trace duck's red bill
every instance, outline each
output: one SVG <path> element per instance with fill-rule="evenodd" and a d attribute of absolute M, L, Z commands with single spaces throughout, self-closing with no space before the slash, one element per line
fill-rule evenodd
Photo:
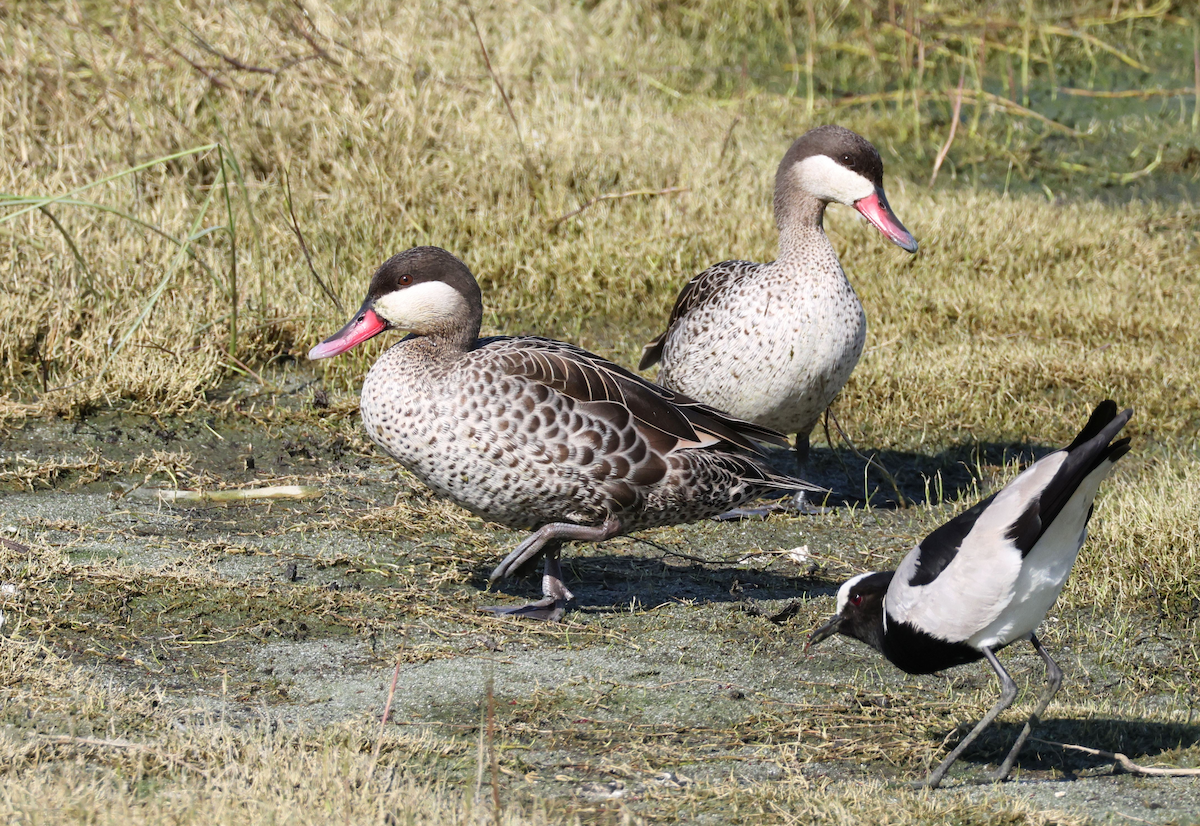
<path fill-rule="evenodd" d="M 877 188 L 873 194 L 857 201 L 854 206 L 864 217 L 881 231 L 888 239 L 910 253 L 915 253 L 919 247 L 915 238 L 903 226 L 892 211 L 881 188 Z"/>
<path fill-rule="evenodd" d="M 365 308 L 359 311 L 352 320 L 334 335 L 326 339 L 309 351 L 308 358 L 313 360 L 331 357 L 344 352 L 384 331 L 388 324 L 371 309 Z"/>

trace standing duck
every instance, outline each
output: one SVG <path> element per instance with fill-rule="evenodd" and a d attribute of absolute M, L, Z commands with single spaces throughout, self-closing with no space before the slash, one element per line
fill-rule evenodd
<path fill-rule="evenodd" d="M 716 264 L 693 278 L 678 296 L 665 331 L 643 349 L 639 370 L 661 362 L 658 383 L 737 416 L 783 433 L 795 433 L 794 451 L 802 470 L 808 460 L 810 432 L 849 377 L 862 352 L 866 331 L 865 313 L 823 229 L 823 214 L 830 201 L 852 206 L 900 248 L 914 254 L 918 244 L 890 209 L 882 185 L 883 165 L 877 150 L 865 139 L 844 127 L 830 125 L 814 128 L 792 143 L 776 173 L 774 212 L 779 234 L 779 257 L 772 263 L 729 261 Z"/>
<path fill-rule="evenodd" d="M 837 614 L 810 635 L 808 646 L 839 632 L 867 643 L 908 674 L 926 674 L 986 658 L 999 680 L 1002 697 L 922 784 L 936 788 L 957 758 L 1017 696 L 1017 686 L 994 653 L 1018 640 L 1028 640 L 1044 662 L 1047 685 L 1029 719 L 992 779 L 999 782 L 1008 776 L 1025 741 L 1061 685 L 1063 673 L 1034 633 L 1061 592 L 1085 539 L 1098 486 L 1129 448 L 1129 438 L 1113 441 L 1132 415 L 1130 408 L 1120 413 L 1112 400 L 1101 402 L 1070 446 L 1036 461 L 1001 490 L 935 530 L 904 557 L 897 571 L 861 574 L 845 582 L 838 591 Z"/>
<path fill-rule="evenodd" d="M 309 351 L 310 360 L 335 356 L 392 327 L 411 332 L 375 361 L 360 393 L 363 424 L 371 438 L 430 488 L 486 520 L 534 531 L 491 573 L 491 581 L 506 577 L 540 552 L 544 554 L 543 599 L 518 608 L 488 608 L 497 613 L 557 621 L 573 596 L 563 582 L 558 555 L 564 540 L 599 541 L 638 529 L 684 523 L 713 516 L 770 492 L 794 489 L 822 490 L 804 482 L 776 474 L 762 461 L 757 442 L 787 443 L 780 433 L 743 421 L 653 383 L 573 345 L 537 337 L 479 337 L 483 310 L 479 285 L 464 263 L 440 247 L 417 247 L 392 257 L 375 272 L 361 308 L 344 328 Z"/>

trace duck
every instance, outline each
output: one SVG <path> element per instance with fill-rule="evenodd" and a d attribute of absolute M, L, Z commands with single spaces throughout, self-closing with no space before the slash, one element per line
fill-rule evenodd
<path fill-rule="evenodd" d="M 907 553 L 896 570 L 859 574 L 839 586 L 836 615 L 811 633 L 806 648 L 838 633 L 872 646 L 898 668 L 910 674 L 926 674 L 986 659 L 998 678 L 1002 696 L 948 756 L 919 785 L 936 788 L 962 753 L 1015 699 L 1018 687 L 995 653 L 1016 641 L 1028 641 L 1045 664 L 1046 686 L 1010 751 L 991 778 L 995 783 L 1007 779 L 1026 740 L 1062 684 L 1063 673 L 1035 633 L 1062 590 L 1084 542 L 1099 486 L 1130 447 L 1128 437 L 1113 441 L 1132 416 L 1132 408 L 1119 413 L 1113 400 L 1101 401 L 1071 444 L 1034 462 L 1004 488 L 940 526 Z"/>
<path fill-rule="evenodd" d="M 768 264 L 734 260 L 717 263 L 692 278 L 678 295 L 664 332 L 644 347 L 638 367 L 642 372 L 659 363 L 657 383 L 757 424 L 795 436 L 793 450 L 801 473 L 809 459 L 811 431 L 848 379 L 862 354 L 867 329 L 865 312 L 822 226 L 826 207 L 834 202 L 853 207 L 893 243 L 913 254 L 919 244 L 892 212 L 883 187 L 883 163 L 876 148 L 862 136 L 839 125 L 825 125 L 812 129 L 794 141 L 777 168 L 773 209 L 779 236 L 778 258 Z"/>
<path fill-rule="evenodd" d="M 445 249 L 422 245 L 390 257 L 373 274 L 362 306 L 342 329 L 310 350 L 309 359 L 329 359 L 393 328 L 410 333 L 379 356 L 363 382 L 360 401 L 362 424 L 371 439 L 430 489 L 489 522 L 533 531 L 491 572 L 491 582 L 507 577 L 540 553 L 545 557 L 541 599 L 523 606 L 484 608 L 497 614 L 559 621 L 573 595 L 563 583 L 559 551 L 565 541 L 597 542 L 640 529 L 685 523 L 715 516 L 752 499 L 796 487 L 818 493 L 824 489 L 773 471 L 764 459 L 762 444 L 787 445 L 784 436 L 652 383 L 630 371 L 572 344 L 534 336 L 480 336 L 483 308 L 480 286 L 466 264 Z"/>

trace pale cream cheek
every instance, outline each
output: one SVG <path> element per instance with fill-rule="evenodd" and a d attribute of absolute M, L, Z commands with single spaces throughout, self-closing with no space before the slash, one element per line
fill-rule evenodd
<path fill-rule="evenodd" d="M 801 187 L 822 200 L 834 201 L 852 206 L 855 202 L 874 193 L 874 186 L 871 181 L 859 174 L 850 170 L 824 155 L 816 155 L 804 159 L 795 165 L 793 173 Z"/>
<path fill-rule="evenodd" d="M 414 332 L 420 332 L 427 328 L 440 325 L 461 315 L 464 311 L 465 301 L 459 292 L 443 282 L 424 282 L 380 297 L 374 304 L 375 313 L 396 327 Z"/>

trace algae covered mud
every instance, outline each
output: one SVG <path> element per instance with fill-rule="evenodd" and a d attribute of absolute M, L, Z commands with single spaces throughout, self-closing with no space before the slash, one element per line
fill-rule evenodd
<path fill-rule="evenodd" d="M 182 1 L 173 3 L 8 3 L 0 47 L 0 513 L 0 819 L 15 823 L 802 823 L 1196 823 L 1196 778 L 1114 775 L 1113 760 L 1066 747 L 1120 751 L 1142 766 L 1197 766 L 1197 626 L 1200 621 L 1200 325 L 1200 211 L 1200 33 L 1191 2 L 870 0 L 527 3 Z M 380 258 L 425 243 L 459 254 L 482 281 L 486 333 L 540 334 L 576 343 L 627 366 L 664 322 L 684 282 L 718 260 L 768 260 L 776 246 L 771 189 L 780 156 L 800 133 L 833 122 L 868 136 L 886 161 L 889 199 L 922 246 L 915 257 L 895 250 L 841 206 L 827 211 L 824 226 L 869 319 L 865 352 L 815 442 L 814 479 L 871 501 L 811 517 L 657 530 L 565 551 L 567 581 L 581 596 L 561 624 L 540 626 L 483 615 L 475 608 L 537 594 L 534 577 L 487 591 L 487 573 L 522 537 L 487 525 L 431 495 L 366 443 L 354 410 L 375 341 L 319 368 L 295 361 L 343 321 Z M 808 658 L 801 646 L 845 576 L 893 566 L 919 537 L 1069 437 L 1100 398 L 1134 407 L 1133 451 L 1103 489 L 1079 563 L 1040 635 L 1068 676 L 1011 784 L 970 786 L 1008 748 L 1030 703 L 1023 698 L 960 760 L 947 790 L 914 793 L 901 784 L 925 774 L 995 699 L 994 677 L 983 667 L 906 680 L 874 653 L 840 641 Z M 1040 687 L 1041 662 L 1019 650 L 1001 654 L 1028 697 Z M 229 492 L 267 490 L 276 498 L 229 500 Z"/>
<path fill-rule="evenodd" d="M 837 509 L 819 516 L 658 530 L 565 551 L 566 571 L 582 597 L 560 625 L 491 618 L 476 607 L 537 592 L 536 576 L 504 586 L 507 597 L 485 592 L 487 572 L 521 535 L 497 530 L 436 499 L 362 440 L 350 406 L 313 407 L 302 389 L 217 413 L 178 418 L 110 414 L 13 426 L 4 433 L 0 512 L 6 681 L 3 724 L 10 779 L 45 778 L 80 762 L 98 777 L 133 773 L 159 790 L 229 768 L 228 743 L 294 741 L 314 750 L 369 754 L 393 772 L 432 779 L 513 817 L 595 821 L 791 822 L 801 812 L 842 821 L 892 805 L 910 822 L 1081 821 L 1192 823 L 1200 809 L 1196 778 L 1137 778 L 1113 772 L 1113 760 L 1063 749 L 1062 742 L 1124 753 L 1142 765 L 1194 766 L 1200 750 L 1194 687 L 1196 611 L 1168 617 L 1152 608 L 1118 617 L 1069 602 L 1046 623 L 1044 636 L 1069 675 L 1066 685 L 1018 766 L 1017 781 L 993 788 L 971 785 L 1004 753 L 1024 718 L 1021 700 L 967 755 L 954 776 L 965 784 L 932 795 L 879 785 L 917 778 L 991 701 L 994 679 L 985 668 L 964 668 L 942 676 L 903 679 L 875 654 L 847 642 L 806 656 L 803 637 L 831 609 L 834 585 L 849 573 L 887 566 L 950 511 L 948 507 Z M 313 488 L 315 498 L 167 505 L 159 490 L 259 489 L 269 485 Z M 975 453 L 972 473 L 944 476 L 947 495 L 994 483 L 1009 457 L 1044 452 L 1041 446 L 1001 445 Z M 818 449 L 816 471 L 830 485 L 863 477 L 857 457 Z M 905 477 L 934 476 L 972 456 L 966 448 L 912 461 Z M 1040 662 L 1020 650 L 1003 655 L 1030 698 L 1038 689 Z M 276 384 L 301 388 L 310 379 L 280 371 Z M 383 794 L 367 775 L 361 795 Z M 919 504 L 918 487 L 899 492 Z M 219 731 L 222 747 L 202 739 Z"/>

